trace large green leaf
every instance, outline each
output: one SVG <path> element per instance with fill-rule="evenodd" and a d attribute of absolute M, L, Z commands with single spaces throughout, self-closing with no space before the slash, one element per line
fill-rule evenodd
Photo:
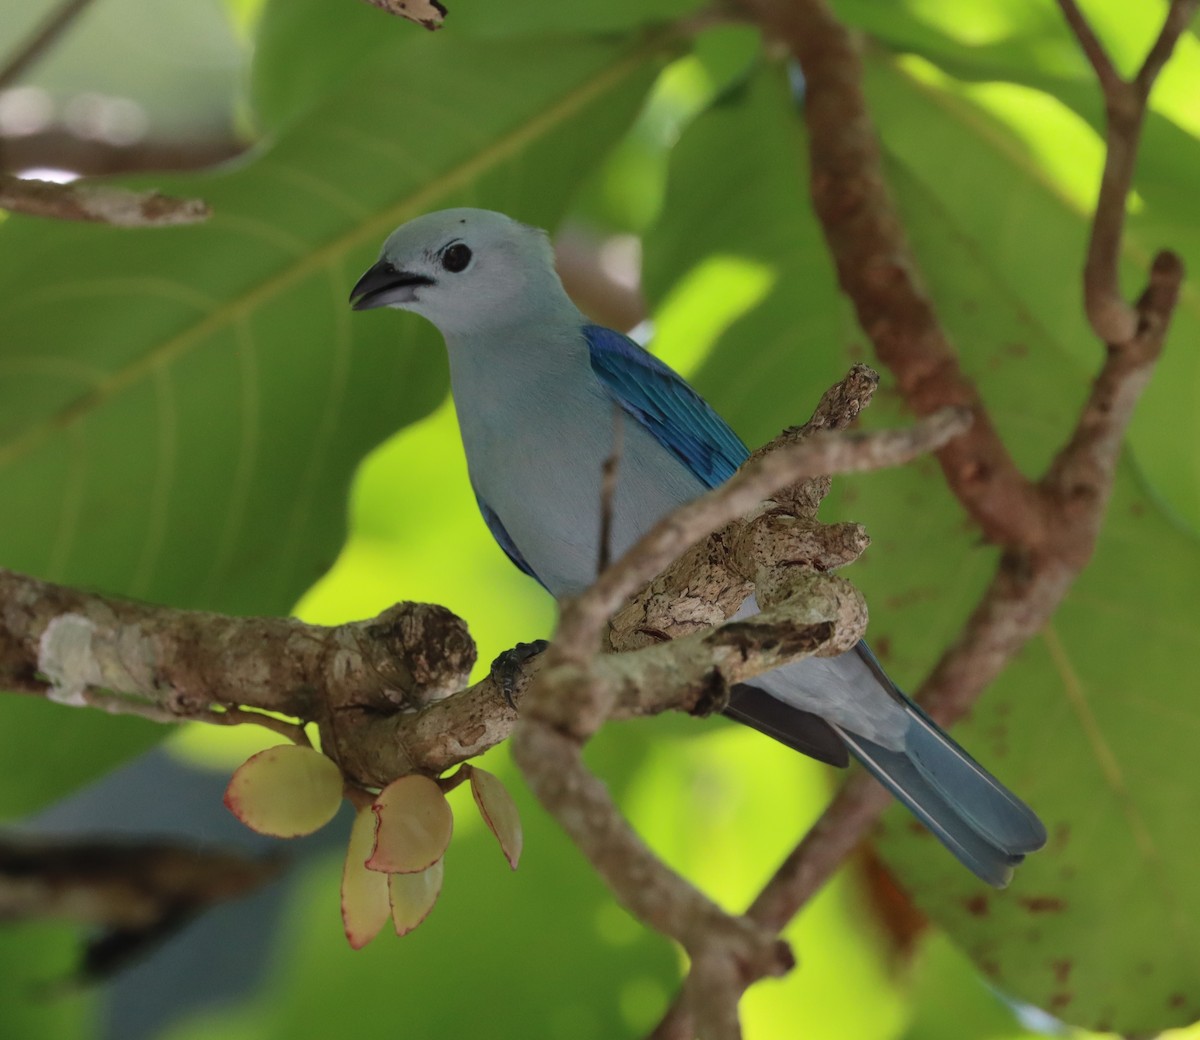
<path fill-rule="evenodd" d="M 1009 892 L 986 891 L 899 809 L 888 816 L 882 850 L 915 898 L 1004 990 L 1077 1023 L 1126 1031 L 1154 1030 L 1196 1018 L 1200 968 L 1191 932 L 1200 904 L 1189 878 L 1200 844 L 1185 825 L 1198 800 L 1186 770 L 1186 748 L 1197 719 L 1179 669 L 1196 631 L 1195 583 L 1200 574 L 1200 543 L 1163 513 L 1126 463 L 1097 556 L 1038 645 L 1029 647 L 961 729 L 961 740 L 1044 814 L 1052 843 L 1021 868 Z M 1002 125 L 961 98 L 941 98 L 936 87 L 918 84 L 881 57 L 872 61 L 872 98 L 883 113 L 893 185 L 942 316 L 1021 465 L 1037 474 L 1069 430 L 1099 356 L 1074 304 L 1052 324 L 1036 317 L 1059 299 L 1062 271 L 1078 267 L 1082 241 L 1055 213 L 1036 163 L 1007 161 L 1016 149 Z M 831 371 L 844 367 L 848 343 L 860 357 L 867 349 L 831 298 L 833 273 L 808 208 L 799 120 L 777 70 L 766 70 L 762 82 L 701 117 L 676 148 L 663 226 L 647 240 L 649 284 L 670 318 L 673 288 L 660 272 L 688 270 L 708 256 L 746 257 L 777 273 L 780 281 L 754 312 L 730 324 L 695 380 L 752 443 L 803 417 Z M 980 544 L 931 461 L 839 482 L 825 512 L 831 517 L 866 521 L 875 545 L 850 576 L 866 593 L 872 609 L 871 640 L 899 681 L 914 684 L 955 634 L 995 565 L 995 551 Z M 1023 270 L 1017 279 L 1011 238 L 1021 234 L 1044 283 L 1042 295 Z M 872 425 L 907 421 L 886 389 L 868 415 Z M 754 192 L 730 192 L 718 214 L 702 184 L 755 184 Z M 667 353 L 682 348 L 668 335 Z"/>
<path fill-rule="evenodd" d="M 1008 892 L 990 896 L 917 848 L 923 840 L 892 815 L 885 849 L 914 895 L 1005 989 L 1067 1020 L 1102 1030 L 1141 1033 L 1200 1018 L 1199 894 L 1191 881 L 1200 841 L 1178 823 L 1200 808 L 1200 795 L 1189 781 L 1186 720 L 1200 724 L 1178 666 L 1194 646 L 1198 612 L 1193 589 L 1200 574 L 1200 541 L 1163 512 L 1127 462 L 1119 471 L 1116 492 L 1093 564 L 1084 572 L 1046 632 L 1014 662 L 975 713 L 969 728 L 984 760 L 1012 779 L 1044 816 L 1053 836 L 1049 849 L 1032 857 Z M 1085 328 L 1043 327 L 1029 313 L 1061 292 L 1050 267 L 1072 264 L 1069 235 L 1051 221 L 1043 181 L 1003 161 L 1011 151 L 995 136 L 976 135 L 975 154 L 991 152 L 991 162 L 966 161 L 933 184 L 932 158 L 920 150 L 920 135 L 941 127 L 940 141 L 957 151 L 971 129 L 991 122 L 959 102 L 933 106 L 929 92 L 880 62 L 873 94 L 902 150 L 891 146 L 894 189 L 942 312 L 1004 435 L 1026 467 L 1037 472 L 1072 424 L 1090 373 L 1078 358 L 1090 345 L 1094 368 L 1102 354 Z M 1001 232 L 1003 226 L 1028 230 L 1030 259 L 1047 281 L 1040 287 L 1010 277 L 1017 252 Z M 1174 331 L 1167 357 L 1186 355 L 1186 319 Z M 899 569 L 890 558 L 880 564 L 903 589 Z M 953 578 L 948 574 L 944 599 L 954 599 Z M 1156 383 L 1172 378 L 1165 360 Z M 1151 457 L 1152 445 L 1144 443 L 1138 461 Z M 976 201 L 966 202 L 968 176 Z"/>
<path fill-rule="evenodd" d="M 654 351 L 689 374 L 704 359 L 693 379 L 699 389 L 719 401 L 725 414 L 749 443 L 760 443 L 775 435 L 783 425 L 808 417 L 800 414 L 814 403 L 804 397 L 807 388 L 826 386 L 844 372 L 843 358 L 826 347 L 846 341 L 850 326 L 802 186 L 806 149 L 790 123 L 787 85 L 776 77 L 761 77 L 728 93 L 688 129 L 672 153 L 670 178 L 663 216 L 647 237 L 644 278 L 647 295 L 655 305 Z M 761 387 L 770 385 L 788 403 L 784 411 L 759 406 Z"/>
<path fill-rule="evenodd" d="M 178 605 L 239 613 L 284 611 L 329 566 L 343 538 L 347 486 L 358 459 L 387 434 L 428 411 L 445 391 L 444 359 L 430 327 L 347 310 L 348 290 L 392 227 L 423 211 L 456 204 L 483 204 L 541 225 L 554 225 L 581 178 L 629 124 L 658 66 L 658 46 L 567 40 L 486 44 L 412 32 L 396 20 L 394 45 L 379 49 L 352 80 L 307 113 L 272 144 L 238 166 L 204 176 L 159 179 L 164 189 L 206 197 L 216 212 L 207 225 L 135 233 L 10 218 L 0 233 L 0 561 L 43 577 Z M 51 740 L 38 741 L 42 767 L 2 783 L 6 812 L 31 807 L 65 788 L 60 777 L 98 769 L 153 739 L 154 728 L 63 709 Z M 27 710 L 7 697 L 0 702 L 0 742 L 28 745 Z M 444 83 L 436 97 L 406 108 L 397 99 L 421 97 L 434 80 Z M 0 752 L 5 773 L 14 758 Z"/>
<path fill-rule="evenodd" d="M 338 87 L 397 37 L 426 36 L 425 31 L 367 4 L 332 4 L 324 0 L 296 0 L 290 3 L 272 3 L 265 10 L 259 26 L 252 80 L 257 115 L 268 127 L 277 128 Z M 554 64 L 556 51 L 572 46 L 562 38 L 586 34 L 615 40 L 620 32 L 631 43 L 637 30 L 660 31 L 698 6 L 694 0 L 608 0 L 604 3 L 563 3 L 558 0 L 522 0 L 498 5 L 490 0 L 461 0 L 450 5 L 443 37 L 503 38 L 515 44 L 512 66 L 504 70 L 505 77 L 525 67 L 520 54 L 534 36 L 542 41 L 538 56 Z M 473 98 L 469 112 L 486 102 L 471 69 L 460 67 L 453 57 L 413 88 L 391 98 L 389 104 L 402 117 L 420 107 L 437 107 L 465 94 Z"/>
<path fill-rule="evenodd" d="M 892 153 L 903 159 L 976 239 L 983 241 L 1008 286 L 1024 300 L 1028 314 L 1073 355 L 1089 364 L 1098 347 L 1080 313 L 1080 267 L 1064 270 L 1047 243 L 1085 240 L 1100 175 L 1103 103 L 1092 71 L 1053 5 L 1033 7 L 1019 0 L 1003 0 L 981 11 L 940 0 L 922 0 L 921 4 L 878 5 L 842 0 L 842 13 L 893 47 L 916 54 L 964 83 L 942 80 L 921 101 L 929 114 L 917 120 L 893 109 L 920 103 L 910 90 L 896 95 L 882 81 L 873 95 L 878 123 Z M 1155 89 L 1141 145 L 1135 183 L 1137 199 L 1130 211 L 1124 244 L 1123 286 L 1131 297 L 1142 290 L 1148 260 L 1162 247 L 1179 252 L 1190 271 L 1200 270 L 1200 227 L 1194 204 L 1194 172 L 1200 165 L 1194 85 L 1200 72 L 1200 49 L 1186 35 Z M 1200 294 L 1187 283 L 1174 320 L 1173 342 L 1130 430 L 1130 444 L 1153 490 L 1200 533 L 1200 458 L 1176 447 L 1200 441 L 1200 352 L 1184 347 L 1200 338 Z M 1121 69 L 1135 69 L 1157 32 L 1167 8 L 1162 4 L 1131 5 L 1092 0 L 1086 10 Z M 998 165 L 1017 171 L 997 206 L 979 207 L 974 187 Z M 930 157 L 950 153 L 954 161 L 931 163 Z M 990 147 L 974 147 L 979 139 L 990 140 Z"/>

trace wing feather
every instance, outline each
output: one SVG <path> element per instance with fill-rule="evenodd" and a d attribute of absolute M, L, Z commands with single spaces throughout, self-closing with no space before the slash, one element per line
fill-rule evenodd
<path fill-rule="evenodd" d="M 637 420 L 668 450 L 678 458 L 709 488 L 715 488 L 729 479 L 749 454 L 748 449 L 723 419 L 678 374 L 626 336 L 599 325 L 585 325 L 582 330 L 590 348 L 591 367 L 613 398 L 627 413 Z"/>

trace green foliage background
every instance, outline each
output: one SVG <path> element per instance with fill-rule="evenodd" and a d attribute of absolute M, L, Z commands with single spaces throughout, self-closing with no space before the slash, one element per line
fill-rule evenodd
<path fill-rule="evenodd" d="M 820 391 L 870 349 L 840 296 L 806 197 L 804 138 L 787 72 L 745 27 L 712 27 L 693 39 L 671 29 L 694 5 L 680 0 L 596 4 L 460 1 L 434 36 L 350 0 L 271 0 L 256 19 L 251 4 L 207 5 L 206 40 L 242 41 L 248 89 L 227 99 L 258 139 L 244 159 L 212 173 L 153 178 L 156 186 L 209 199 L 216 216 L 200 228 L 131 233 L 10 218 L 0 225 L 0 564 L 48 578 L 183 606 L 341 622 L 406 598 L 442 602 L 469 620 L 484 657 L 548 630 L 552 609 L 491 543 L 468 490 L 436 334 L 409 315 L 348 313 L 345 295 L 390 228 L 427 209 L 480 204 L 553 229 L 568 218 L 641 236 L 657 352 L 689 376 L 752 445 L 806 416 Z M 1025 1031 L 988 985 L 1082 1027 L 1144 1033 L 1200 1018 L 1200 886 L 1195 886 L 1197 794 L 1189 757 L 1200 724 L 1187 663 L 1197 644 L 1200 567 L 1200 303 L 1189 284 L 1163 361 L 1133 427 L 1100 551 L 1059 614 L 960 729 L 960 739 L 1043 813 L 1053 838 L 1004 894 L 981 888 L 899 812 L 887 817 L 877 845 L 889 868 L 936 925 L 910 957 L 894 949 L 858 866 L 846 870 L 788 931 L 802 964 L 786 981 L 756 988 L 745 1002 L 748 1037 L 1017 1037 Z M 867 83 L 895 195 L 943 317 L 1020 463 L 1037 474 L 1066 434 L 1102 354 L 1079 312 L 1079 269 L 1100 161 L 1100 105 L 1088 71 L 1050 2 L 840 1 L 839 13 L 867 34 Z M 351 953 L 340 936 L 336 855 L 310 864 L 272 949 L 266 984 L 247 1000 L 176 1023 L 170 1038 L 439 1035 L 605 1037 L 643 1033 L 663 1010 L 681 970 L 673 950 L 628 919 L 532 802 L 499 748 L 486 764 L 509 778 L 527 819 L 527 857 L 512 876 L 463 802 L 440 906 L 416 934 Z M 833 779 L 823 768 L 723 722 L 667 718 L 609 727 L 589 755 L 654 848 L 726 906 L 743 907 L 822 806 Z M 916 684 L 957 630 L 995 563 L 928 463 L 838 483 L 826 513 L 867 523 L 876 543 L 852 575 L 869 596 L 874 644 L 901 683 Z M 1155 248 L 1168 244 L 1200 271 L 1198 43 L 1187 33 L 1153 100 L 1125 252 L 1133 292 Z M 157 726 L 0 696 L 0 805 L 11 820 L 41 808 L 162 738 Z M 63 973 L 78 937 L 61 926 L 0 930 L 0 1013 L 23 1037 L 96 1035 L 99 997 L 33 1001 L 29 983 Z M 1131 67 L 1157 29 L 1164 5 L 1086 5 L 1123 67 Z M 188 732 L 171 740 L 177 754 L 227 771 L 250 749 L 227 733 Z M 875 426 L 907 421 L 886 390 L 867 418 Z"/>

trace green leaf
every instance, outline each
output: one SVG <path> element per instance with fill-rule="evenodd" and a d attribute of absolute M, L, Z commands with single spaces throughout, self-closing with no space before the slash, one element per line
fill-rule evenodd
<path fill-rule="evenodd" d="M 390 915 L 388 876 L 366 868 L 365 863 L 372 851 L 375 839 L 376 817 L 370 806 L 358 810 L 352 827 L 343 869 L 341 892 L 342 920 L 347 941 L 353 949 L 361 949 L 375 937 Z"/>
<path fill-rule="evenodd" d="M 837 347 L 854 336 L 845 304 L 839 296 L 820 232 L 810 210 L 802 178 L 808 159 L 785 80 L 772 69 L 728 94 L 689 127 L 672 154 L 669 189 L 663 216 L 645 240 L 645 289 L 655 308 L 654 352 L 691 377 L 697 388 L 720 404 L 721 412 L 749 444 L 770 440 L 784 425 L 805 419 L 805 388 L 825 387 L 844 373 L 847 359 L 863 356 L 862 336 L 855 354 L 840 355 Z"/>
<path fill-rule="evenodd" d="M 1200 844 L 1187 826 L 1198 801 L 1188 770 L 1194 699 L 1180 673 L 1199 621 L 1194 590 L 1200 567 L 1200 542 L 1166 513 L 1127 461 L 1095 559 L 1040 642 L 1030 645 L 955 735 L 1042 814 L 1052 834 L 1049 848 L 1029 858 L 1006 893 L 984 891 L 939 845 L 898 808 L 888 815 L 883 852 L 919 905 L 939 922 L 1000 988 L 1074 1023 L 1126 1032 L 1153 1031 L 1196 1018 L 1200 973 L 1188 925 L 1200 912 L 1191 875 Z M 1082 263 L 1083 229 L 1040 162 L 1018 149 L 995 117 L 927 82 L 917 83 L 880 56 L 871 61 L 872 98 L 882 125 L 893 188 L 940 313 L 1020 465 L 1037 475 L 1069 432 L 1102 354 L 1080 316 L 1076 273 Z M 806 416 L 817 396 L 851 359 L 869 357 L 869 347 L 833 299 L 833 271 L 808 210 L 800 125 L 777 70 L 768 69 L 750 91 L 701 116 L 675 149 L 665 220 L 647 242 L 648 283 L 664 314 L 665 356 L 688 356 L 673 330 L 671 295 L 687 291 L 692 270 L 743 270 L 727 283 L 745 296 L 749 270 L 780 272 L 754 311 L 732 319 L 717 287 L 694 294 L 725 329 L 695 381 L 753 445 Z M 866 522 L 874 546 L 847 574 L 866 594 L 873 614 L 869 638 L 898 682 L 911 685 L 927 672 L 954 636 L 994 570 L 996 555 L 967 524 L 932 460 L 911 467 L 837 481 L 825 516 Z M 865 418 L 874 426 L 909 422 L 885 387 Z M 1137 465 L 1171 466 L 1164 439 L 1143 442 Z M 1177 327 L 1167 352 L 1187 354 Z"/>
<path fill-rule="evenodd" d="M 421 872 L 404 874 L 399 873 L 387 875 L 387 886 L 394 928 L 398 936 L 406 936 L 428 917 L 441 892 L 444 875 L 444 859 L 440 859 Z"/>
<path fill-rule="evenodd" d="M 1005 672 L 957 735 L 985 763 L 1026 797 L 1042 816 L 1051 835 L 1049 846 L 1022 864 L 1010 889 L 998 894 L 983 890 L 943 855 L 930 855 L 931 841 L 893 811 L 886 821 L 882 850 L 917 903 L 940 923 L 993 982 L 1010 994 L 1047 1010 L 1063 1020 L 1101 1031 L 1134 1034 L 1182 1025 L 1200 1018 L 1200 972 L 1193 925 L 1200 913 L 1200 896 L 1193 881 L 1200 840 L 1184 823 L 1200 811 L 1200 799 L 1190 767 L 1195 724 L 1194 697 L 1178 667 L 1193 652 L 1196 617 L 1194 594 L 1200 547 L 1152 507 L 1126 465 L 1092 566 L 1081 576 L 1052 622 Z"/>
<path fill-rule="evenodd" d="M 469 775 L 470 785 L 475 802 L 484 821 L 496 838 L 506 859 L 513 870 L 517 869 L 523 845 L 523 831 L 519 813 L 512 797 L 503 783 L 497 776 L 476 766 L 471 766 Z"/>
<path fill-rule="evenodd" d="M 1200 807 L 1188 770 L 1188 735 L 1179 722 L 1191 716 L 1193 700 L 1177 667 L 1191 652 L 1198 616 L 1193 588 L 1200 569 L 1200 541 L 1161 509 L 1129 462 L 1119 468 L 1117 486 L 1095 556 L 1046 630 L 1009 667 L 958 734 L 980 759 L 1031 802 L 1047 822 L 1051 844 L 1021 867 L 1009 891 L 986 894 L 943 857 L 933 858 L 921 847 L 932 844 L 894 813 L 888 819 L 884 852 L 914 896 L 1001 988 L 1074 1024 L 1126 1033 L 1152 1031 L 1195 1020 L 1200 973 L 1191 926 L 1200 906 L 1191 878 L 1200 840 L 1177 823 Z M 892 166 L 892 182 L 931 289 L 998 426 L 1026 471 L 1039 472 L 1069 431 L 1091 375 L 1077 354 L 1095 341 L 1083 327 L 1071 343 L 1066 332 L 1030 319 L 1030 308 L 1060 289 L 1048 266 L 1078 265 L 1080 254 L 1068 255 L 1070 237 L 1047 232 L 1043 184 L 1032 169 L 1023 177 L 996 152 L 988 170 L 969 162 L 975 204 L 955 177 L 935 193 L 918 143 L 906 138 L 901 160 Z M 876 83 L 897 132 L 922 126 L 952 148 L 963 148 L 968 128 L 989 125 L 949 98 L 936 125 L 928 89 L 880 67 Z M 962 618 L 974 599 L 955 572 L 979 573 L 967 560 L 982 556 L 965 533 L 942 540 L 940 566 L 924 565 L 919 587 L 938 589 L 937 610 Z M 871 576 L 897 605 L 921 593 L 904 573 L 904 560 L 936 558 L 927 542 L 903 537 Z M 989 213 L 999 211 L 1032 237 L 1030 263 L 1041 267 L 1047 286 L 1010 285 L 1013 247 L 982 231 L 1000 232 Z M 912 645 L 909 621 L 898 614 L 881 625 L 890 646 Z M 893 508 L 869 529 L 901 527 L 906 510 Z M 881 505 L 888 479 L 862 482 L 864 494 Z M 909 480 L 908 501 L 921 501 L 920 484 Z M 1101 364 L 1101 350 L 1092 345 L 1092 368 Z M 926 488 L 940 481 L 926 466 Z M 985 152 L 990 134 L 973 146 Z M 1178 327 L 1170 341 L 1180 354 Z"/>
<path fill-rule="evenodd" d="M 352 315 L 345 302 L 350 287 L 394 226 L 423 211 L 470 202 L 501 209 L 533 223 L 553 227 L 579 181 L 630 122 L 659 64 L 660 46 L 577 41 L 476 43 L 421 34 L 387 50 L 245 164 L 203 176 L 155 178 L 162 189 L 205 197 L 216 210 L 211 222 L 194 228 L 131 232 L 9 218 L 0 234 L 0 561 L 46 578 L 178 605 L 242 613 L 282 613 L 332 562 L 344 535 L 345 497 L 354 466 L 382 438 L 427 412 L 445 393 L 445 360 L 432 328 L 384 314 Z M 68 788 L 59 778 L 101 770 L 151 742 L 161 729 L 62 708 L 40 747 L 36 773 L 1 771 L 27 808 Z M 445 78 L 437 103 L 400 113 L 395 102 Z M 28 713 L 7 698 L 0 702 L 0 733 L 11 733 Z"/>
<path fill-rule="evenodd" d="M 283 126 L 385 52 L 393 63 L 400 53 L 431 52 L 442 56 L 426 80 L 387 97 L 394 118 L 404 121 L 454 109 L 466 89 L 472 97 L 465 111 L 471 112 L 488 106 L 491 91 L 478 89 L 473 70 L 462 62 L 464 38 L 494 39 L 493 47 L 512 47 L 512 58 L 503 75 L 519 89 L 538 64 L 554 65 L 578 46 L 582 35 L 634 43 L 636 28 L 662 26 L 695 10 L 696 0 L 610 0 L 604 3 L 562 3 L 557 0 L 526 0 L 500 5 L 487 0 L 461 0 L 451 6 L 444 31 L 434 35 L 368 4 L 335 5 L 322 0 L 294 0 L 269 4 L 258 27 L 252 89 L 257 113 L 269 128 Z M 536 47 L 537 57 L 533 62 L 521 58 Z"/>

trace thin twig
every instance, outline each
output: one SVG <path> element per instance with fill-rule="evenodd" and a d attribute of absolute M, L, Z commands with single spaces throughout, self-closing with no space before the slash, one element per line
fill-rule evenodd
<path fill-rule="evenodd" d="M 1065 20 L 1077 39 L 1085 55 L 1090 63 L 1105 94 L 1115 93 L 1122 88 L 1124 84 L 1111 59 L 1096 35 L 1090 23 L 1074 0 L 1057 0 Z"/>
<path fill-rule="evenodd" d="M 13 83 L 48 50 L 93 0 L 67 0 L 52 12 L 16 50 L 0 70 L 0 90 L 7 88 Z"/>
<path fill-rule="evenodd" d="M 227 725 L 256 725 L 269 730 L 300 746 L 312 747 L 312 743 L 303 724 L 293 722 L 257 711 L 248 710 L 244 708 L 234 706 L 222 712 L 210 712 L 208 717 L 202 720 Z"/>
<path fill-rule="evenodd" d="M 63 184 L 0 173 L 0 208 L 27 215 L 77 221 L 104 223 L 120 227 L 165 227 L 202 222 L 212 214 L 204 200 L 166 196 L 154 191 L 134 191 L 110 185 L 75 182 Z"/>
<path fill-rule="evenodd" d="M 1190 23 L 1200 5 L 1200 0 L 1172 0 L 1163 27 L 1135 77 L 1134 82 L 1143 99 L 1148 98 L 1151 88 L 1159 73 L 1170 57 L 1178 40 Z"/>
<path fill-rule="evenodd" d="M 1132 187 L 1140 136 L 1152 85 L 1198 7 L 1198 0 L 1172 0 L 1164 24 L 1133 80 L 1127 81 L 1119 75 L 1105 49 L 1074 0 L 1058 0 L 1066 21 L 1095 71 L 1105 103 L 1106 123 L 1106 155 L 1083 275 L 1086 314 L 1093 331 L 1107 344 L 1129 343 L 1137 333 L 1137 313 L 1125 300 L 1120 290 L 1119 267 L 1127 200 Z"/>

